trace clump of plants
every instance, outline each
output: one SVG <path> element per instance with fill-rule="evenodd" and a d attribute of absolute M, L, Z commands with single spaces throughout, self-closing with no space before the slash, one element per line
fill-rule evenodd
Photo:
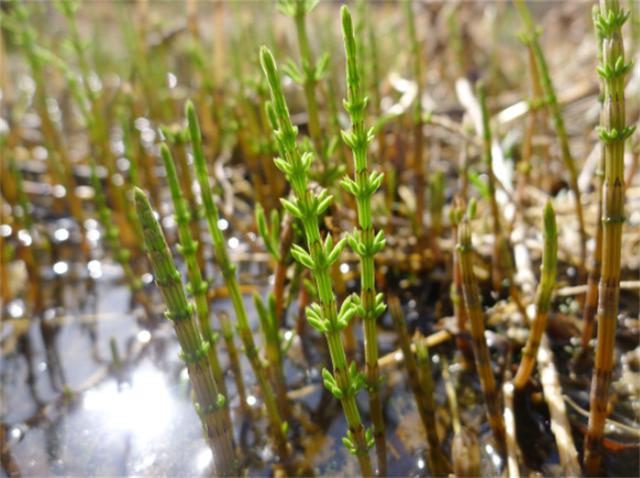
<path fill-rule="evenodd" d="M 347 474 L 366 476 L 426 475 L 489 476 L 505 474 L 596 475 L 617 470 L 615 460 L 637 446 L 637 389 L 622 386 L 617 374 L 634 377 L 637 359 L 634 314 L 638 305 L 636 271 L 622 259 L 638 242 L 624 208 L 637 199 L 638 140 L 633 122 L 640 110 L 629 99 L 630 57 L 638 52 L 638 18 L 615 0 L 601 0 L 593 9 L 597 74 L 588 74 L 589 90 L 567 93 L 554 57 L 524 0 L 492 6 L 492 15 L 481 15 L 486 5 L 357 2 L 354 11 L 325 2 L 290 0 L 241 6 L 220 2 L 212 10 L 213 39 L 203 27 L 204 6 L 187 1 L 187 29 L 170 30 L 154 21 L 157 5 L 142 0 L 128 8 L 117 6 L 127 59 L 112 56 L 104 42 L 86 44 L 81 2 L 61 0 L 54 3 L 68 40 L 59 46 L 30 22 L 39 6 L 11 0 L 3 13 L 3 38 L 18 52 L 32 81 L 16 93 L 9 90 L 8 128 L 0 128 L 0 145 L 7 151 L 8 169 L 0 178 L 0 250 L 2 283 L 14 282 L 8 268 L 25 265 L 28 292 L 0 287 L 17 346 L 0 339 L 3 351 L 26 354 L 30 393 L 37 398 L 28 326 L 19 321 L 32 314 L 46 343 L 62 322 L 66 287 L 82 285 L 81 295 L 117 290 L 129 296 L 141 338 L 123 354 L 115 337 L 108 337 L 111 359 L 102 380 L 116 379 L 119 389 L 141 357 L 157 363 L 164 348 L 151 349 L 165 327 L 180 349 L 176 370 L 186 373 L 178 392 L 193 402 L 216 476 Z M 521 39 L 529 78 L 517 76 L 496 39 Z M 20 440 L 4 437 L 12 425 L 2 423 L 3 470 L 16 476 L 11 450 Z M 86 390 L 72 390 L 60 372 L 61 410 Z M 108 281 L 94 271 L 111 262 L 117 271 Z M 599 105 L 599 115 L 579 110 L 582 103 Z M 509 21 L 519 17 L 524 28 L 519 36 Z M 73 235 L 58 225 L 71 217 Z M 51 408 L 38 400 L 38 413 L 46 416 Z M 532 93 L 517 89 L 527 79 Z M 631 17 L 630 35 L 622 31 Z"/>

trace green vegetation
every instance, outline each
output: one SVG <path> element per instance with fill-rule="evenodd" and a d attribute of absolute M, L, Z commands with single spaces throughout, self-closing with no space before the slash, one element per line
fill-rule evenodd
<path fill-rule="evenodd" d="M 596 353 L 590 401 L 589 429 L 585 439 L 584 467 L 587 474 L 593 476 L 600 475 L 602 459 L 601 446 L 606 416 L 611 373 L 614 365 L 614 344 L 620 292 L 621 249 L 622 227 L 625 220 L 624 209 L 625 192 L 624 161 L 625 143 L 636 127 L 626 125 L 625 104 L 625 78 L 631 68 L 631 63 L 625 62 L 623 39 L 621 29 L 629 15 L 616 0 L 602 0 L 598 11 L 594 16 L 595 26 L 601 39 L 601 62 L 597 69 L 604 82 L 603 110 L 598 134 L 605 150 L 605 162 L 602 215 L 603 228 L 602 251 L 602 262 L 598 310 L 598 327 Z"/>
<path fill-rule="evenodd" d="M 624 215 L 638 197 L 639 145 L 633 128 L 640 112 L 623 43 L 623 24 L 631 18 L 627 58 L 638 52 L 638 10 L 627 13 L 617 0 L 601 0 L 593 10 L 596 43 L 583 6 L 541 8 L 521 0 L 508 4 L 353 1 L 354 17 L 346 5 L 310 0 L 267 2 L 136 2 L 125 5 L 57 0 L 52 5 L 12 0 L 2 4 L 0 50 L 8 74 L 1 78 L 0 146 L 7 157 L 0 178 L 0 344 L 11 380 L 3 379 L 8 407 L 0 429 L 2 472 L 8 476 L 91 472 L 75 461 L 76 451 L 58 432 L 89 410 L 93 393 L 121 398 L 106 401 L 133 425 L 140 405 L 153 415 L 157 390 L 139 377 L 158 376 L 179 413 L 159 413 L 151 418 L 168 425 L 148 442 L 167 445 L 152 461 L 128 444 L 123 469 L 145 474 L 208 474 L 219 476 L 455 476 L 555 474 L 628 474 L 639 434 L 626 424 L 640 421 L 629 379 L 636 366 L 637 215 Z M 38 447 L 44 425 L 48 460 L 25 461 L 25 447 Z M 147 423 L 124 430 L 128 441 L 156 429 Z M 573 437 L 584 435 L 584 469 L 580 471 Z M 581 72 L 593 55 L 598 61 L 597 74 Z M 15 397 L 33 400 L 15 414 Z M 103 436 L 91 430 L 79 449 Z M 111 437 L 99 445 L 112 454 Z M 94 470 L 113 473 L 100 461 Z M 48 447 L 50 434 L 62 446 Z M 201 424 L 206 444 L 196 438 Z M 589 409 L 584 398 L 591 380 Z M 542 38 L 534 19 L 548 32 Z"/>
<path fill-rule="evenodd" d="M 137 188 L 134 193 L 137 212 L 143 229 L 147 251 L 154 273 L 156 282 L 162 293 L 167 310 L 166 317 L 173 322 L 176 334 L 182 350 L 181 357 L 186 364 L 196 397 L 196 407 L 203 423 L 205 435 L 215 457 L 216 474 L 223 476 L 236 475 L 238 463 L 235 455 L 232 430 L 229 417 L 225 410 L 226 399 L 217 383 L 208 358 L 209 354 L 210 342 L 202 336 L 199 325 L 194 315 L 194 307 L 187 299 L 181 280 L 181 275 L 177 270 L 162 231 L 154 215 L 147 197 L 143 191 Z"/>

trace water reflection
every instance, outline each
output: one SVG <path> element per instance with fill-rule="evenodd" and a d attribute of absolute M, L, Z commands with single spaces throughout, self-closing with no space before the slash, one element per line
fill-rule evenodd
<path fill-rule="evenodd" d="M 69 265 L 67 262 L 61 261 L 57 261 L 53 266 L 53 270 L 55 274 L 59 275 L 63 275 L 67 273 L 69 269 Z"/>
<path fill-rule="evenodd" d="M 164 375 L 158 371 L 151 369 L 141 369 L 132 375 L 130 384 L 119 385 L 115 382 L 110 382 L 99 388 L 90 390 L 84 395 L 83 406 L 87 411 L 96 412 L 103 424 L 103 428 L 116 432 L 129 432 L 137 438 L 149 438 L 163 432 L 173 416 L 174 409 Z"/>

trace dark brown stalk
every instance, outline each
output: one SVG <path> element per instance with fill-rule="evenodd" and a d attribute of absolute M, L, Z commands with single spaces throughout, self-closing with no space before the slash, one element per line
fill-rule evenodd
<path fill-rule="evenodd" d="M 596 227 L 596 232 L 594 248 L 589 265 L 589 273 L 587 285 L 587 290 L 583 312 L 583 326 L 581 340 L 581 346 L 584 351 L 588 349 L 589 343 L 593 337 L 594 321 L 598 307 L 598 284 L 600 280 L 601 272 L 603 232 L 603 221 L 598 219 Z M 599 178 L 598 180 L 597 207 L 597 218 L 602 218 L 603 186 L 603 179 L 605 163 L 605 153 L 603 148 L 601 154 L 597 174 Z"/>
<path fill-rule="evenodd" d="M 447 476 L 448 470 L 446 459 L 442 456 L 440 449 L 440 441 L 437 435 L 435 412 L 433 401 L 433 385 L 431 375 L 430 363 L 421 362 L 421 371 L 415 356 L 411 348 L 411 342 L 408 332 L 404 315 L 398 297 L 393 294 L 389 294 L 388 299 L 389 310 L 398 334 L 399 344 L 403 354 L 405 366 L 409 377 L 409 381 L 423 426 L 425 430 L 429 444 L 429 456 L 430 470 L 437 476 Z M 430 362 L 428 355 L 425 362 Z M 418 341 L 415 345 L 418 349 Z"/>
<path fill-rule="evenodd" d="M 505 429 L 501 410 L 500 399 L 492 369 L 489 352 L 484 333 L 484 314 L 482 308 L 479 289 L 473 269 L 473 249 L 471 239 L 471 232 L 468 218 L 464 218 L 459 225 L 457 251 L 460 263 L 462 275 L 463 290 L 467 312 L 471 324 L 472 344 L 478 373 L 482 387 L 487 411 L 487 417 L 500 451 L 505 451 Z"/>

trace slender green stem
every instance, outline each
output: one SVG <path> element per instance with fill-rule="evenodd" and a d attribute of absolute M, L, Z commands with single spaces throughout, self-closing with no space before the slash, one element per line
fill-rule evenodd
<path fill-rule="evenodd" d="M 418 37 L 415 22 L 412 1 L 405 1 L 409 34 L 409 38 L 413 60 L 414 78 L 417 86 L 416 97 L 414 105 L 414 136 L 413 143 L 414 150 L 413 163 L 415 174 L 415 192 L 416 202 L 415 225 L 418 236 L 421 237 L 424 233 L 425 187 L 427 183 L 426 174 L 426 168 L 424 154 L 424 138 L 422 112 L 423 85 L 424 83 L 422 62 L 423 62 L 421 46 Z"/>
<path fill-rule="evenodd" d="M 187 299 L 181 280 L 181 276 L 175 265 L 163 233 L 144 192 L 137 187 L 134 192 L 136 207 L 145 238 L 145 243 L 156 281 L 162 293 L 167 310 L 166 316 L 173 322 L 175 331 L 182 350 L 181 357 L 186 364 L 196 397 L 196 407 L 205 429 L 205 434 L 213 453 L 215 473 L 224 476 L 237 475 L 239 470 L 234 448 L 232 428 L 229 417 L 225 411 L 226 398 L 219 391 L 219 386 L 216 381 L 207 357 L 210 344 L 202 335 L 193 311 L 194 307 Z"/>
<path fill-rule="evenodd" d="M 507 280 L 510 295 L 517 306 L 522 316 L 526 319 L 527 315 L 513 276 L 513 265 L 508 238 L 503 232 L 501 221 L 501 216 L 496 197 L 496 181 L 493 169 L 492 136 L 486 97 L 486 90 L 480 81 L 477 85 L 477 95 L 480 102 L 482 117 L 483 157 L 486 167 L 488 178 L 488 189 L 494 237 L 494 245 L 492 257 L 492 278 L 494 291 L 499 292 L 501 288 L 503 279 Z"/>
<path fill-rule="evenodd" d="M 306 12 L 304 8 L 299 8 L 295 16 L 296 31 L 300 50 L 302 66 L 304 74 L 304 81 L 303 85 L 307 106 L 307 110 L 309 121 L 309 131 L 318 151 L 322 151 L 321 133 L 318 109 L 318 105 L 315 91 L 317 80 L 311 67 L 314 63 L 306 29 Z M 300 4 L 304 2 L 297 2 Z"/>
<path fill-rule="evenodd" d="M 239 399 L 240 405 L 243 410 L 246 410 L 247 402 L 246 388 L 244 382 L 240 360 L 240 356 L 234 340 L 234 333 L 232 324 L 228 314 L 226 311 L 221 310 L 217 314 L 218 320 L 220 324 L 220 332 L 225 342 L 231 370 L 233 374 L 236 385 L 236 391 Z"/>
<path fill-rule="evenodd" d="M 76 12 L 79 4 L 72 0 L 60 0 L 58 4 L 66 18 L 69 30 L 69 39 L 77 60 L 83 87 L 84 95 L 88 101 L 90 107 L 84 115 L 92 117 L 88 124 L 92 149 L 96 158 L 101 158 L 107 168 L 109 173 L 107 182 L 109 186 L 107 191 L 115 211 L 123 215 L 127 220 L 128 226 L 140 242 L 142 239 L 133 210 L 126 207 L 127 199 L 123 185 L 114 179 L 118 173 L 116 164 L 116 160 L 110 147 L 109 128 L 105 120 L 105 116 L 101 110 L 101 99 L 95 90 L 91 88 L 91 71 L 85 52 L 86 48 L 80 36 L 77 24 Z"/>
<path fill-rule="evenodd" d="M 356 308 L 351 298 L 346 299 L 338 311 L 330 274 L 331 265 L 338 259 L 345 243 L 345 238 L 334 245 L 330 234 L 323 243 L 317 218 L 329 207 L 332 197 L 324 190 L 316 195 L 309 187 L 309 172 L 313 157 L 311 153 L 302 153 L 296 141 L 297 130 L 292 123 L 282 89 L 278 71 L 272 54 L 266 47 L 262 47 L 260 54 L 262 67 L 270 86 L 272 103 L 268 103 L 269 114 L 277 128 L 274 132 L 281 156 L 274 160 L 276 165 L 285 175 L 292 188 L 296 199 L 290 200 L 282 199 L 283 206 L 295 217 L 301 220 L 307 243 L 307 250 L 295 244 L 291 250 L 293 258 L 312 271 L 320 304 L 315 303 L 307 308 L 307 319 L 312 326 L 326 336 L 334 371 L 323 370 L 324 385 L 340 400 L 348 425 L 347 436 L 343 438 L 343 443 L 359 459 L 362 475 L 371 476 L 373 472 L 368 451 L 374 441 L 370 431 L 366 432 L 362 424 L 355 397 L 364 383 L 364 376 L 357 371 L 355 363 L 348 364 L 340 332 L 345 329 L 356 312 Z"/>
<path fill-rule="evenodd" d="M 539 34 L 524 0 L 514 0 L 514 4 L 518 10 L 524 25 L 525 31 L 524 40 L 529 44 L 533 51 L 537 65 L 548 108 L 551 114 L 560 146 L 562 159 L 569 173 L 569 185 L 575 197 L 575 205 L 580 237 L 580 270 L 584 270 L 586 261 L 586 232 L 580 190 L 578 184 L 578 175 L 576 165 L 570 150 L 568 137 L 562 113 L 555 91 L 545 56 L 538 38 Z"/>
<path fill-rule="evenodd" d="M 92 159 L 90 159 L 90 178 L 91 184 L 94 190 L 94 201 L 98 219 L 104 230 L 104 235 L 106 244 L 113 254 L 115 259 L 122 268 L 132 293 L 137 294 L 141 290 L 143 285 L 141 279 L 135 275 L 130 264 L 130 251 L 122 245 L 118 228 L 114 223 L 112 219 L 112 214 L 107 204 L 101 182 L 97 172 L 97 167 Z M 142 299 L 142 294 L 137 297 Z"/>
<path fill-rule="evenodd" d="M 210 344 L 208 356 L 210 365 L 214 373 L 215 378 L 220 387 L 223 394 L 227 394 L 223 373 L 218 356 L 216 344 L 218 335 L 213 332 L 209 319 L 209 309 L 207 297 L 208 284 L 202 277 L 197 258 L 197 249 L 201 246 L 192 236 L 189 226 L 191 219 L 187 202 L 181 191 L 172 155 L 166 144 L 162 143 L 160 149 L 161 155 L 164 162 L 171 194 L 174 206 L 180 244 L 178 250 L 184 258 L 187 266 L 188 289 L 195 299 L 196 310 L 201 332 L 203 336 Z"/>
<path fill-rule="evenodd" d="M 14 14 L 20 25 L 19 36 L 20 43 L 25 52 L 36 88 L 34 99 L 34 104 L 42 125 L 40 125 L 49 157 L 49 162 L 53 176 L 57 182 L 65 187 L 71 213 L 79 224 L 82 237 L 82 249 L 85 254 L 89 254 L 89 247 L 84 228 L 85 213 L 80 198 L 75 194 L 76 184 L 72 164 L 61 134 L 51 116 L 47 103 L 47 87 L 46 60 L 47 52 L 36 43 L 36 33 L 29 20 L 29 13 L 24 3 L 14 1 L 11 5 Z M 54 209 L 59 207 L 61 203 L 54 198 Z"/>
<path fill-rule="evenodd" d="M 557 273 L 557 231 L 554 211 L 550 201 L 544 209 L 543 258 L 541 269 L 541 277 L 537 292 L 536 303 L 536 315 L 532 324 L 527 343 L 522 352 L 522 360 L 513 383 L 516 389 L 522 389 L 527 383 L 534 366 L 541 339 L 545 329 Z"/>
<path fill-rule="evenodd" d="M 199 125 L 193 104 L 189 101 L 186 106 L 186 113 L 193 152 L 196 175 L 200 188 L 202 201 L 212 241 L 216 260 L 228 289 L 230 299 L 236 314 L 238 332 L 245 348 L 245 352 L 255 374 L 261 391 L 277 446 L 278 452 L 283 460 L 287 458 L 288 454 L 286 435 L 286 424 L 281 418 L 273 391 L 268 382 L 264 367 L 257 350 L 240 290 L 236 275 L 236 266 L 230 260 L 223 235 L 218 225 L 219 219 L 219 213 L 214 201 L 205 162 Z"/>
<path fill-rule="evenodd" d="M 595 24 L 601 39 L 602 58 L 597 72 L 604 80 L 604 94 L 599 135 L 605 149 L 605 174 L 603 188 L 603 221 L 602 265 L 599 292 L 597 345 L 590 401 L 590 412 L 588 430 L 585 440 L 585 455 L 584 460 L 585 472 L 589 475 L 600 475 L 603 451 L 602 439 L 607 411 L 608 395 L 614 361 L 615 335 L 618 310 L 621 261 L 621 239 L 624 220 L 625 183 L 624 178 L 624 157 L 625 141 L 633 132 L 635 128 L 626 125 L 625 108 L 625 78 L 631 67 L 631 63 L 625 63 L 623 38 L 621 30 L 629 14 L 622 9 L 617 0 L 601 0 L 595 16 Z"/>
<path fill-rule="evenodd" d="M 364 120 L 367 101 L 363 86 L 364 81 L 361 77 L 362 65 L 358 65 L 358 49 L 360 45 L 356 43 L 351 16 L 348 8 L 344 5 L 341 10 L 344 41 L 346 57 L 346 80 L 348 93 L 344 105 L 351 119 L 352 125 L 351 131 L 342 131 L 343 141 L 352 149 L 354 165 L 354 179 L 344 178 L 342 182 L 343 187 L 355 197 L 357 207 L 358 227 L 348 239 L 351 247 L 360 257 L 361 275 L 361 297 L 353 299 L 357 309 L 357 315 L 363 319 L 364 327 L 365 366 L 366 386 L 369 394 L 374 436 L 379 466 L 379 474 L 386 476 L 386 446 L 384 432 L 384 421 L 379 389 L 380 385 L 378 363 L 377 318 L 385 311 L 382 294 L 376 294 L 374 257 L 385 245 L 383 230 L 376 234 L 373 225 L 371 200 L 373 195 L 382 183 L 383 175 L 378 172 L 370 172 L 367 157 L 368 146 L 374 139 L 373 131 L 366 129 Z"/>
<path fill-rule="evenodd" d="M 287 397 L 286 382 L 283 365 L 284 359 L 282 340 L 280 336 L 279 321 L 276 312 L 276 304 L 274 295 L 270 294 L 268 298 L 268 306 L 265 305 L 262 299 L 258 294 L 253 294 L 254 302 L 260 321 L 261 328 L 265 339 L 265 354 L 267 363 L 269 363 L 269 370 L 281 414 L 285 419 L 290 415 L 289 404 Z"/>

